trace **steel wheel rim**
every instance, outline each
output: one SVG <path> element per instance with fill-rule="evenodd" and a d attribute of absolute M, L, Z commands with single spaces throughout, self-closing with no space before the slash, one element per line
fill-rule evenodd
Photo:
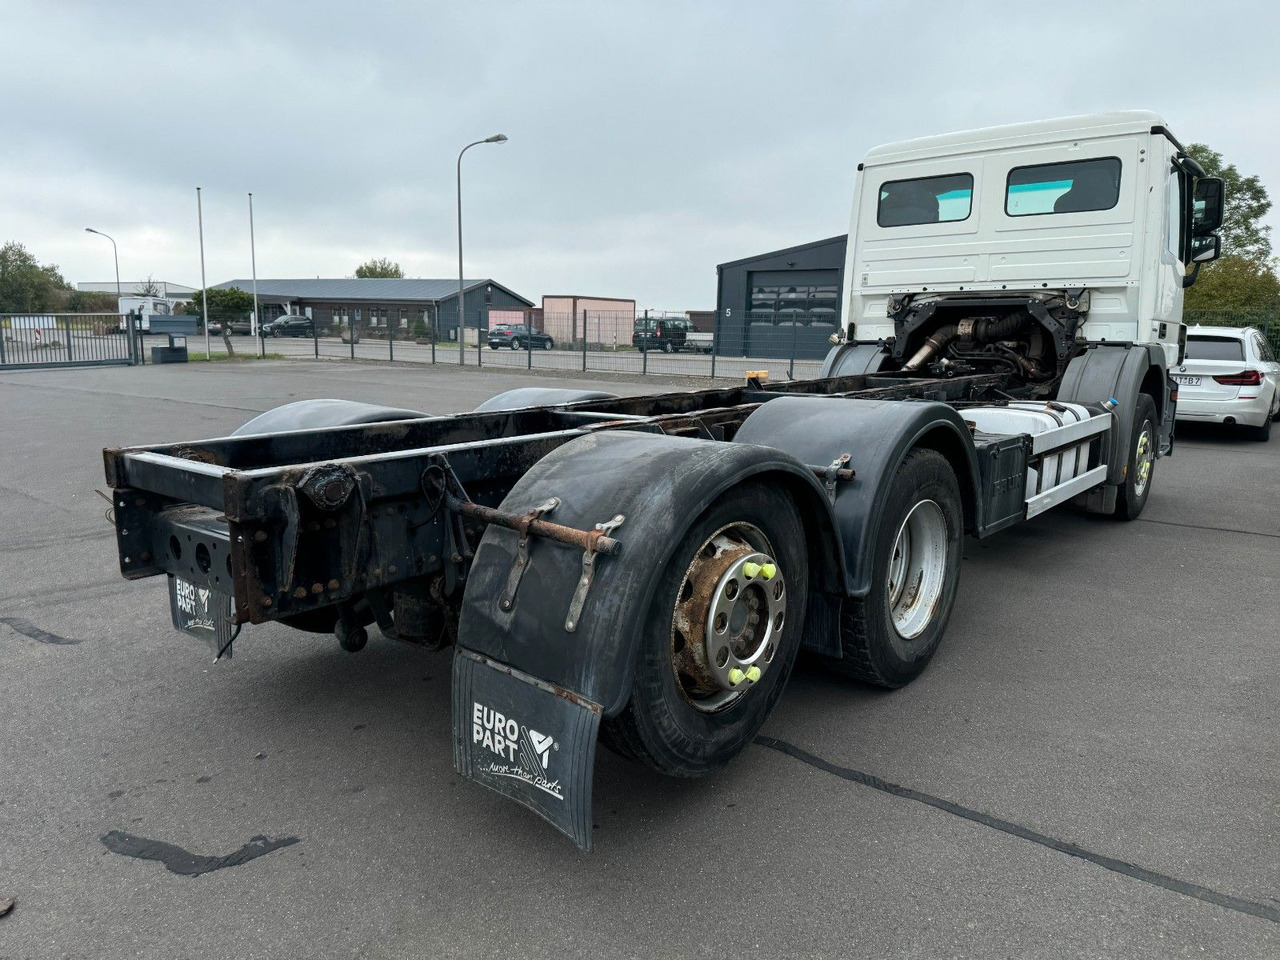
<path fill-rule="evenodd" d="M 1149 421 L 1144 421 L 1135 453 L 1135 494 L 1140 497 L 1144 494 L 1149 483 L 1155 457 L 1154 445 L 1151 439 L 1151 427 Z"/>
<path fill-rule="evenodd" d="M 739 523 L 724 526 L 706 538 L 694 553 L 679 587 L 671 623 L 669 656 L 680 697 L 700 712 L 713 713 L 726 709 L 748 694 L 761 681 L 777 661 L 787 617 L 788 593 L 784 574 L 764 533 L 751 524 Z"/>
<path fill-rule="evenodd" d="M 947 564 L 947 522 L 940 506 L 934 500 L 922 500 L 914 506 L 901 525 L 891 551 L 887 578 L 888 604 L 891 621 L 899 636 L 907 640 L 917 638 L 931 623 L 946 582 Z"/>

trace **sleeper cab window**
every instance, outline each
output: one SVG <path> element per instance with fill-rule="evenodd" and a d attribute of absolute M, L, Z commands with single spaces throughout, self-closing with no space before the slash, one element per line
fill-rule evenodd
<path fill-rule="evenodd" d="M 1007 178 L 1005 211 L 1010 217 L 1109 210 L 1117 205 L 1119 197 L 1121 173 L 1121 160 L 1115 157 L 1099 158 L 1012 168 Z"/>
<path fill-rule="evenodd" d="M 885 182 L 880 185 L 877 213 L 877 224 L 882 227 L 891 227 L 964 221 L 971 213 L 974 181 L 972 174 L 958 173 L 946 175 Z"/>

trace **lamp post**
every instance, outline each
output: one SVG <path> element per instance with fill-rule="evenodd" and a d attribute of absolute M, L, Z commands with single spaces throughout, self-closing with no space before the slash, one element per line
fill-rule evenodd
<path fill-rule="evenodd" d="M 118 250 L 115 239 L 106 234 L 93 228 L 86 227 L 84 231 L 94 234 L 102 236 L 109 240 L 112 244 L 113 248 L 113 254 L 115 265 L 115 270 L 117 294 L 118 302 L 121 296 L 121 291 L 119 270 L 118 263 Z M 119 302 L 117 306 L 119 310 Z"/>
<path fill-rule="evenodd" d="M 264 338 L 259 335 L 260 327 L 259 307 L 256 272 L 256 248 L 254 234 L 253 195 L 250 191 L 248 195 L 249 205 L 249 216 L 251 247 L 251 263 L 254 307 L 251 328 L 251 334 L 257 339 L 259 347 L 259 357 L 264 356 Z"/>
<path fill-rule="evenodd" d="M 207 296 L 207 290 L 203 233 L 201 187 L 197 187 L 198 227 L 201 269 L 202 309 L 202 317 L 205 335 L 206 353 L 206 360 L 211 360 L 210 335 L 208 319 Z"/>
<path fill-rule="evenodd" d="M 457 327 L 459 343 L 459 365 L 465 365 L 465 300 L 463 270 L 461 178 L 461 165 L 463 154 L 473 146 L 486 143 L 505 143 L 509 139 L 503 134 L 497 134 L 469 144 L 459 152 L 457 164 L 457 199 L 459 272 L 458 317 Z M 479 338 L 479 324 L 477 328 Z"/>

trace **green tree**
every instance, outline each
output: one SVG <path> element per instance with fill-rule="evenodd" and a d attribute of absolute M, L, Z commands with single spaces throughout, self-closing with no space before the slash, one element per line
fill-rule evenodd
<path fill-rule="evenodd" d="M 1200 310 L 1239 313 L 1280 311 L 1280 281 L 1277 277 L 1272 264 L 1238 255 L 1228 255 L 1202 269 L 1195 284 L 1185 292 L 1184 311 L 1189 313 Z"/>
<path fill-rule="evenodd" d="M 62 295 L 69 287 L 56 265 L 43 265 L 20 243 L 11 240 L 0 247 L 0 313 L 27 313 L 48 311 L 56 306 Z"/>
<path fill-rule="evenodd" d="M 1271 227 L 1260 222 L 1273 206 L 1267 191 L 1258 176 L 1243 176 L 1233 163 L 1224 165 L 1222 155 L 1202 143 L 1193 143 L 1186 150 L 1205 170 L 1208 176 L 1223 178 L 1226 196 L 1224 222 L 1220 231 L 1224 256 L 1239 256 L 1262 263 L 1268 263 L 1272 260 Z"/>
<path fill-rule="evenodd" d="M 234 357 L 235 351 L 230 338 L 231 321 L 245 321 L 254 307 L 252 294 L 236 287 L 221 289 L 208 289 L 207 293 L 208 319 L 210 324 L 217 323 L 221 326 L 221 332 L 228 354 Z M 196 291 L 193 295 L 190 311 L 199 316 L 203 316 L 204 299 L 202 291 Z"/>
<path fill-rule="evenodd" d="M 85 291 L 73 290 L 68 293 L 66 308 L 69 312 L 78 313 L 118 313 L 118 301 L 116 295 L 112 292 Z"/>
<path fill-rule="evenodd" d="M 392 261 L 387 258 L 373 258 L 358 266 L 355 271 L 355 278 L 404 278 L 404 273 L 399 263 Z"/>

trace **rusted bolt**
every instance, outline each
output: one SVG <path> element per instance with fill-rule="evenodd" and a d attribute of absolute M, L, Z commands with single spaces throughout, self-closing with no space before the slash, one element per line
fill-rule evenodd
<path fill-rule="evenodd" d="M 261 543 L 266 541 L 267 537 L 267 533 L 263 530 L 257 530 L 254 534 L 254 538 L 255 542 Z"/>
<path fill-rule="evenodd" d="M 462 560 L 462 556 L 458 553 L 454 552 L 451 556 L 451 562 L 456 563 L 460 563 Z"/>
<path fill-rule="evenodd" d="M 268 607 L 272 606 L 273 602 L 271 597 L 267 596 L 263 596 L 260 600 L 260 605 L 264 607 Z"/>
<path fill-rule="evenodd" d="M 322 593 L 324 589 L 324 585 L 318 582 L 312 585 L 311 590 L 312 593 L 317 595 Z"/>
<path fill-rule="evenodd" d="M 294 591 L 294 597 L 298 599 L 303 599 L 307 596 L 307 592 L 305 587 L 299 585 Z"/>
<path fill-rule="evenodd" d="M 328 580 L 328 589 L 333 590 L 337 590 L 340 585 L 338 580 L 336 578 Z"/>
<path fill-rule="evenodd" d="M 380 566 L 374 568 L 372 572 L 375 577 L 381 577 L 382 573 L 382 569 Z"/>
<path fill-rule="evenodd" d="M 433 564 L 437 563 L 439 558 L 436 554 L 430 554 L 427 559 L 428 559 L 428 563 Z"/>

